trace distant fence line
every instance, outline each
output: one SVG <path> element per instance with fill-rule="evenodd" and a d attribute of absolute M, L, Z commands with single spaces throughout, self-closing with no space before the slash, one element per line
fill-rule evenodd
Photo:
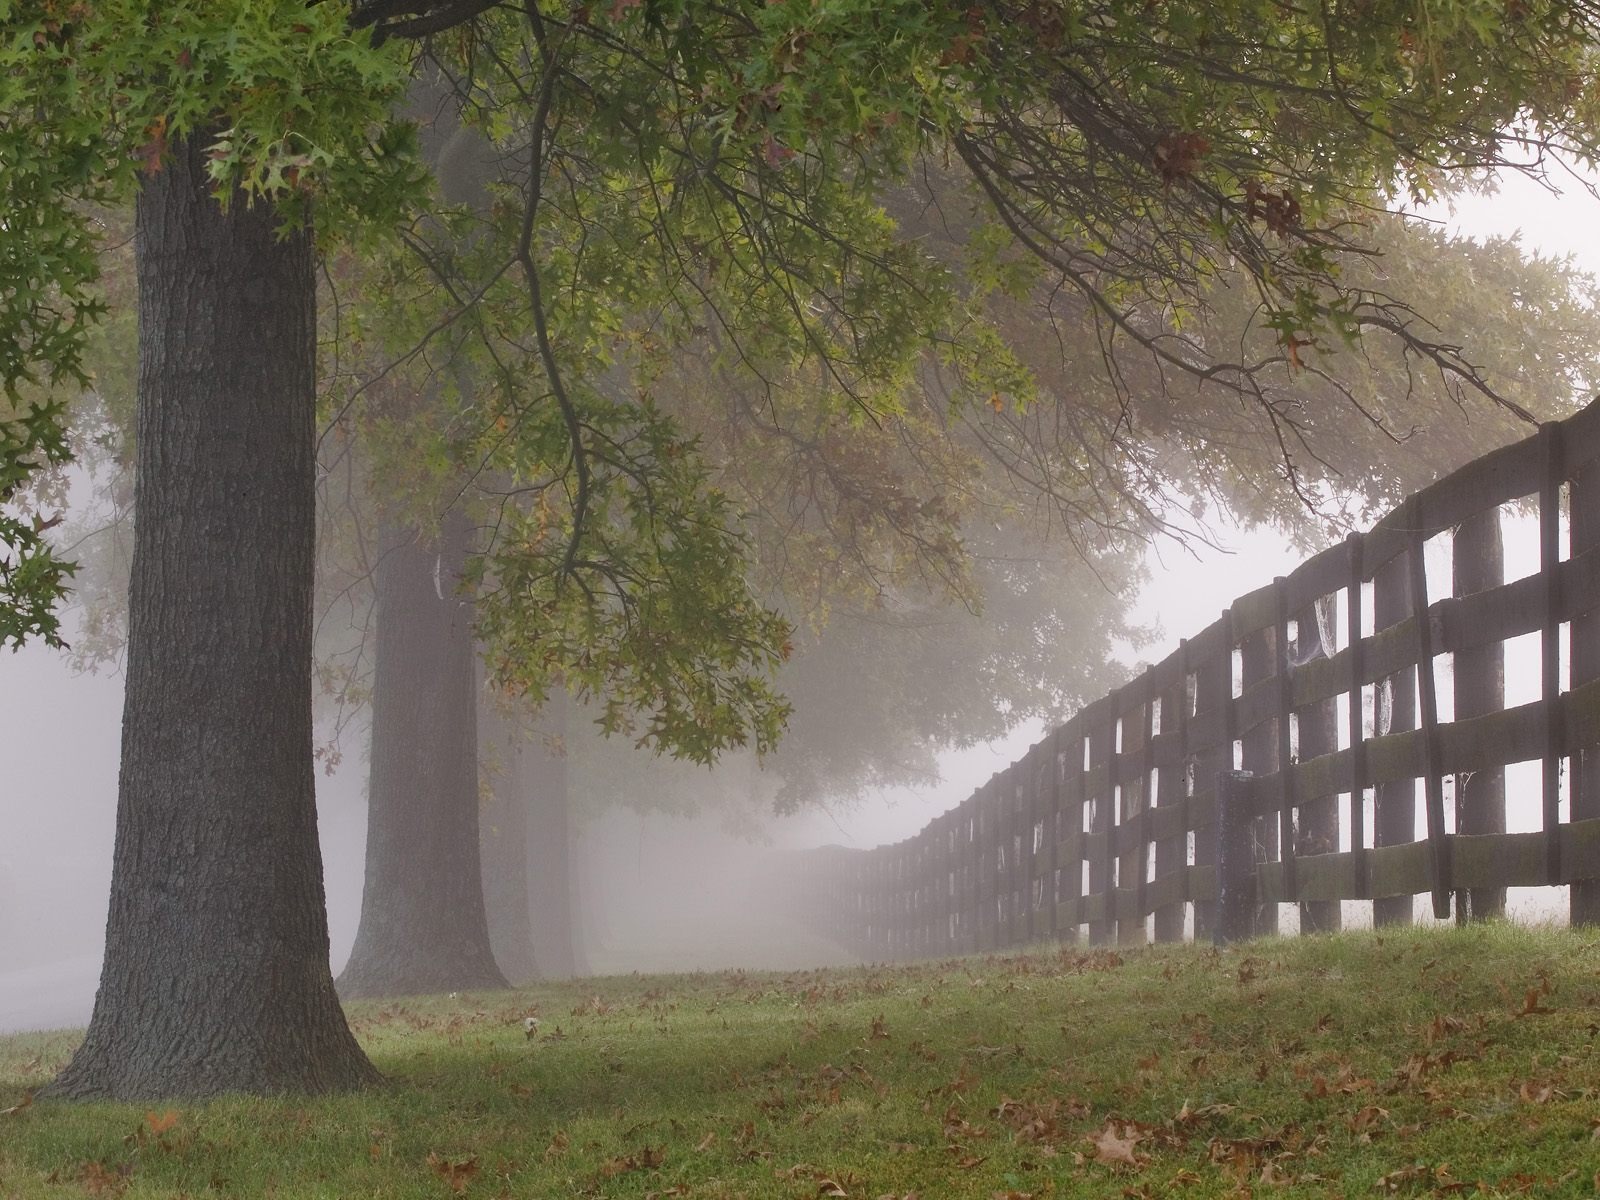
<path fill-rule="evenodd" d="M 1083 709 L 959 805 L 904 842 L 864 851 L 830 847 L 804 853 L 792 882 L 818 929 L 872 959 L 923 957 L 988 950 L 1048 939 L 1132 942 L 1181 940 L 1191 905 L 1194 937 L 1223 940 L 1276 930 L 1278 903 L 1298 903 L 1302 931 L 1337 928 L 1342 900 L 1371 900 L 1375 924 L 1410 921 L 1413 895 L 1430 892 L 1436 917 L 1491 915 L 1503 910 L 1506 887 L 1569 884 L 1572 922 L 1600 922 L 1600 406 L 1598 402 L 1516 444 L 1486 455 L 1409 498 L 1370 529 L 1310 558 L 1291 574 L 1236 599 L 1220 618 L 1131 682 Z M 1540 565 L 1536 574 L 1504 583 L 1500 506 L 1533 497 L 1539 511 Z M 1540 831 L 1505 833 L 1505 765 L 1540 760 Z M 1539 633 L 1541 698 L 1511 708 L 1504 701 L 1504 642 Z M 1451 539 L 1452 595 L 1430 599 L 1423 550 L 1437 536 Z M 1448 720 L 1442 720 L 1436 665 L 1442 654 L 1454 657 Z M 1446 826 L 1445 777 L 1453 777 L 1455 831 Z M 1562 491 L 1567 492 L 1569 551 L 1562 555 Z M 1570 680 L 1563 683 L 1562 627 L 1570 637 Z"/>

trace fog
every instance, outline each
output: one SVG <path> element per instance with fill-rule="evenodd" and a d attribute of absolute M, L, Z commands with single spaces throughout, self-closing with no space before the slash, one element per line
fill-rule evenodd
<path fill-rule="evenodd" d="M 768 885 L 784 850 L 830 843 L 866 847 L 908 837 L 1022 753 L 1043 731 L 1026 724 L 998 742 L 941 757 L 942 781 L 925 789 L 876 792 L 860 802 L 767 821 L 757 838 L 731 833 L 720 815 L 691 819 L 618 810 L 587 817 L 575 834 L 581 940 L 591 970 L 606 972 L 805 966 L 847 960 L 845 953 L 784 918 Z M 0 656 L 0 1032 L 81 1024 L 89 1017 L 101 950 L 110 872 L 121 705 L 121 680 L 114 670 L 75 676 L 61 656 L 40 646 Z M 1161 626 L 1162 637 L 1138 656 L 1156 662 L 1181 637 L 1207 625 L 1235 596 L 1290 570 L 1301 557 L 1277 537 L 1221 528 L 1221 548 L 1158 546 L 1151 551 L 1152 581 L 1136 600 L 1135 619 Z M 333 964 L 337 971 L 350 950 L 359 913 L 365 827 L 364 730 L 347 730 L 347 753 L 337 773 L 318 777 L 318 807 L 325 862 Z M 1474 197 L 1460 204 L 1456 221 L 1473 234 L 1525 232 L 1525 243 L 1548 252 L 1572 252 L 1593 269 L 1600 268 L 1600 229 L 1589 200 L 1555 201 L 1518 179 L 1499 197 Z M 1538 827 L 1537 764 L 1524 764 L 1507 772 L 1508 829 Z M 1507 703 L 1517 703 L 1537 693 L 1537 647 L 1524 645 L 1507 660 Z M 1507 529 L 1507 578 L 1525 575 L 1538 560 L 1531 524 L 1523 520 Z M 1511 912 L 1522 920 L 1558 916 L 1566 904 L 1562 890 L 1512 891 Z M 1365 905 L 1349 905 L 1346 920 L 1362 920 Z"/>
<path fill-rule="evenodd" d="M 1044 731 L 1032 723 L 993 743 L 941 757 L 942 780 L 936 787 L 878 792 L 850 806 L 834 805 L 786 818 L 769 818 L 758 836 L 727 829 L 727 815 L 690 818 L 617 809 L 582 820 L 574 839 L 579 937 L 589 968 L 597 973 L 813 966 L 849 961 L 849 954 L 790 919 L 770 884 L 787 850 L 832 843 L 863 848 L 908 837 L 1020 755 Z M 6 766 L 0 803 L 0 964 L 0 1031 L 80 1024 L 88 1019 L 97 975 L 110 873 L 121 697 L 121 679 L 113 672 L 75 676 L 53 651 L 34 646 L 0 660 L 0 753 Z M 1223 528 L 1218 549 L 1164 547 L 1151 555 L 1152 580 L 1134 605 L 1139 621 L 1160 623 L 1164 635 L 1140 654 L 1151 662 L 1216 617 L 1235 596 L 1292 569 L 1301 557 L 1279 538 Z M 338 772 L 318 777 L 318 807 L 327 883 L 332 959 L 336 972 L 349 952 L 360 910 L 365 826 L 363 728 L 348 730 L 351 748 Z M 1508 771 L 1508 829 L 1538 828 L 1538 764 L 1528 762 Z M 1538 690 L 1537 645 L 1514 647 L 1507 666 L 1507 703 L 1533 699 Z M 1507 522 L 1507 578 L 1537 569 L 1535 523 L 1521 517 Z M 1512 889 L 1510 911 L 1518 919 L 1557 918 L 1565 909 L 1564 889 Z M 1367 905 L 1346 904 L 1348 925 L 1367 921 Z M 1430 558 L 1429 577 L 1448 576 L 1448 563 Z M 1448 695 L 1448 664 L 1440 663 L 1440 696 Z M 1294 929 L 1293 906 L 1282 906 L 1285 931 Z M 1430 920 L 1426 897 L 1418 898 L 1418 920 Z"/>

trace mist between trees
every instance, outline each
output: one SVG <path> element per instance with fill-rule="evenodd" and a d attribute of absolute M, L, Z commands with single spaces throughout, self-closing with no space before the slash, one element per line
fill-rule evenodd
<path fill-rule="evenodd" d="M 160 13 L 132 1 L 7 14 L 1 57 L 30 118 L 0 125 L 14 285 L 0 290 L 4 536 L 0 644 L 63 641 L 56 605 L 72 583 L 77 666 L 121 670 L 125 686 L 105 955 L 87 1040 L 51 1092 L 73 1099 L 341 1089 L 376 1078 L 343 1019 L 338 997 L 448 991 L 600 966 L 628 888 L 650 877 L 617 812 L 698 811 L 748 833 L 768 819 L 932 776 L 938 754 L 1072 711 L 1127 671 L 1116 650 L 1148 639 L 1130 615 L 1150 538 L 1204 538 L 1212 511 L 1311 546 L 1575 400 L 1592 379 L 1599 326 L 1590 279 L 1505 241 L 1464 242 L 1386 211 L 1511 161 L 1539 175 L 1561 156 L 1593 160 L 1592 12 L 1530 7 L 1487 22 L 1469 5 L 1308 18 L 1260 0 L 1150 13 L 1146 6 L 850 4 L 566 4 L 233 2 Z M 365 855 L 349 960 L 332 975 L 324 871 L 314 788 L 318 769 L 350 795 L 323 808 L 323 838 Z M 752 904 L 754 851 L 732 854 L 728 887 Z M 679 869 L 706 877 L 708 851 L 683 850 Z"/>

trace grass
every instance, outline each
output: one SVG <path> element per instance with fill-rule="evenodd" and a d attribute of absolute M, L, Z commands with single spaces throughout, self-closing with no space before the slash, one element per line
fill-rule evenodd
<path fill-rule="evenodd" d="M 1600 938 L 1565 930 L 1489 927 L 1264 941 L 1220 953 L 1198 946 L 1113 951 L 1068 948 L 895 967 L 595 979 L 518 991 L 353 1006 L 351 1022 L 393 1086 L 338 1099 L 235 1099 L 183 1107 L 34 1104 L 0 1116 L 0 1197 L 421 1197 L 864 1198 L 1449 1195 L 1595 1196 L 1600 1165 Z M 0 1038 L 0 1109 L 19 1104 L 65 1060 L 75 1034 Z M 524 1036 L 524 1016 L 540 1015 L 539 1037 Z"/>

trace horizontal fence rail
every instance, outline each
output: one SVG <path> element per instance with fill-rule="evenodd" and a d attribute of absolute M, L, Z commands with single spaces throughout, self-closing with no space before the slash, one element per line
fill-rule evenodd
<path fill-rule="evenodd" d="M 963 802 L 905 841 L 864 851 L 828 847 L 802 854 L 791 884 L 819 929 L 871 959 L 926 957 L 1085 937 L 1094 943 L 1239 937 L 1276 931 L 1279 904 L 1297 904 L 1302 931 L 1337 929 L 1343 900 L 1371 901 L 1375 924 L 1410 921 L 1414 895 L 1430 894 L 1435 916 L 1463 919 L 1502 912 L 1507 886 L 1569 885 L 1573 923 L 1600 921 L 1600 402 L 1518 443 L 1486 455 L 1409 498 L 1370 529 L 1316 555 L 1270 585 L 1239 597 L 1219 618 L 1134 680 L 1081 710 Z M 1537 573 L 1504 581 L 1501 509 L 1515 503 L 1537 505 L 1540 551 Z M 1540 763 L 1539 830 L 1506 833 L 1505 767 L 1530 760 Z M 1508 707 L 1504 687 L 1505 642 L 1530 635 L 1539 638 L 1540 698 Z M 1425 551 L 1436 541 L 1449 542 L 1451 594 L 1430 597 Z"/>

